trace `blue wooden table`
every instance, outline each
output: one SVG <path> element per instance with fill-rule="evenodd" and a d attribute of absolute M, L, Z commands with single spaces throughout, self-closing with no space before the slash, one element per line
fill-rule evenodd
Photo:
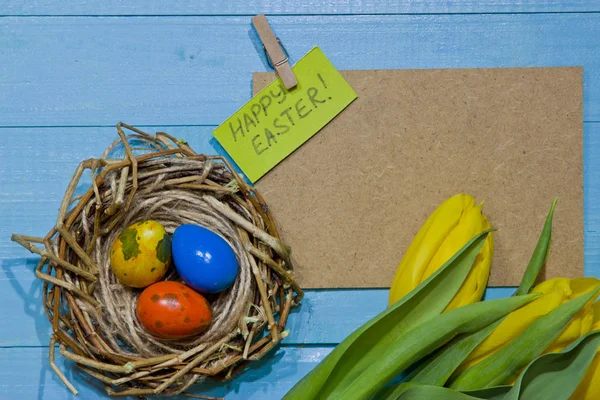
<path fill-rule="evenodd" d="M 162 130 L 185 139 L 199 152 L 215 153 L 210 131 L 251 96 L 251 72 L 268 70 L 259 41 L 250 23 L 250 16 L 264 11 L 294 61 L 318 44 L 338 69 L 510 67 L 583 65 L 584 71 L 585 274 L 600 277 L 600 13 L 600 2 L 577 0 L 520 0 L 516 6 L 500 0 L 432 0 L 336 1 L 306 0 L 161 1 L 5 0 L 0 3 L 0 399 L 60 399 L 73 398 L 47 365 L 50 326 L 41 307 L 41 284 L 32 274 L 37 259 L 9 240 L 11 232 L 43 236 L 55 222 L 59 202 L 78 162 L 98 155 L 116 136 L 114 124 L 121 120 L 151 132 Z M 278 399 L 353 330 L 386 306 L 387 290 L 312 290 L 288 321 L 292 333 L 274 353 L 225 385 L 206 388 L 200 393 L 232 399 Z M 104 390 L 63 361 L 59 363 L 85 399 L 102 397 Z M 487 298 L 507 295 L 510 289 L 490 289 Z"/>

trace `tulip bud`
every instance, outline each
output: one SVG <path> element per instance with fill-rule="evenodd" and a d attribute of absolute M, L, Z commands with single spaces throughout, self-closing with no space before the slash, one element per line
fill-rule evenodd
<path fill-rule="evenodd" d="M 465 194 L 458 194 L 448 199 L 441 204 L 428 219 L 418 232 L 401 261 L 396 273 L 390 292 L 389 305 L 393 304 L 415 288 L 435 272 L 471 239 L 476 235 L 490 228 L 488 220 L 481 212 L 481 205 L 476 207 L 474 198 Z M 448 305 L 445 311 L 476 302 L 480 300 L 487 284 L 494 247 L 492 234 L 490 232 L 470 271 L 462 286 Z"/>
<path fill-rule="evenodd" d="M 570 400 L 595 400 L 600 398 L 600 351 L 598 351 L 595 356 L 584 377 L 573 394 L 571 395 Z M 593 314 L 593 323 L 590 331 L 600 330 L 600 300 L 592 305 Z"/>
<path fill-rule="evenodd" d="M 561 334 L 544 353 L 558 352 L 563 350 L 573 342 L 583 336 L 592 331 L 594 319 L 593 300 L 589 303 L 586 303 L 582 309 L 575 315 L 569 324 Z M 572 298 L 577 297 L 578 294 L 583 294 L 596 287 L 600 283 L 594 278 L 589 279 L 585 278 L 581 279 L 571 279 L 570 286 L 572 290 Z"/>
<path fill-rule="evenodd" d="M 542 295 L 525 306 L 509 314 L 491 334 L 475 348 L 454 374 L 458 374 L 488 357 L 520 335 L 532 322 L 549 313 L 564 303 L 597 288 L 600 284 L 598 279 L 589 277 L 573 279 L 561 278 L 553 278 L 540 283 L 531 290 L 532 293 L 542 293 Z M 573 317 L 565 329 L 552 343 L 545 352 L 558 351 L 563 349 L 575 340 L 591 331 L 593 319 L 593 311 L 591 305 L 595 298 L 580 309 Z"/>

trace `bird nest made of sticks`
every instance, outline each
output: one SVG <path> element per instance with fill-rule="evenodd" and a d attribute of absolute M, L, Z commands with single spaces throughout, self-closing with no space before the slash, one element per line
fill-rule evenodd
<path fill-rule="evenodd" d="M 223 157 L 198 155 L 187 144 L 165 133 L 150 135 L 120 122 L 117 129 L 119 137 L 100 158 L 83 161 L 76 170 L 60 206 L 56 226 L 43 238 L 14 234 L 12 239 L 41 257 L 35 271 L 37 277 L 43 281 L 43 304 L 53 329 L 50 344 L 50 365 L 62 381 L 76 394 L 75 389 L 54 363 L 55 346 L 59 344 L 60 354 L 87 373 L 103 382 L 109 395 L 183 394 L 192 384 L 208 377 L 226 380 L 252 360 L 260 359 L 286 335 L 285 326 L 291 307 L 298 304 L 304 294 L 293 278 L 288 249 L 280 240 L 273 218 L 261 195 L 246 183 Z M 203 332 L 186 339 L 166 340 L 154 336 L 142 327 L 136 316 L 136 301 L 142 290 L 123 286 L 111 271 L 109 252 L 113 241 L 126 226 L 149 219 L 159 221 L 170 234 L 181 224 L 196 224 L 210 229 L 225 239 L 233 249 L 238 262 L 238 273 L 232 287 L 210 299 L 214 316 L 211 325 Z M 178 273 L 171 266 L 164 279 L 179 281 Z M 90 172 L 92 177 L 89 189 L 82 183 Z"/>

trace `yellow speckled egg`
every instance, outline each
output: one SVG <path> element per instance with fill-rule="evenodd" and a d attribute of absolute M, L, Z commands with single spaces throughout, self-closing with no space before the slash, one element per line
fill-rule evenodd
<path fill-rule="evenodd" d="M 130 287 L 143 288 L 163 278 L 167 270 L 171 257 L 171 243 L 170 238 L 165 229 L 158 221 L 148 220 L 133 224 L 124 229 L 111 245 L 110 258 L 112 271 L 121 283 Z"/>

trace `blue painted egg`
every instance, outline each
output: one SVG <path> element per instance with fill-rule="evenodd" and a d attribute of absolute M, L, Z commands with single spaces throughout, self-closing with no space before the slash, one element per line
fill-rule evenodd
<path fill-rule="evenodd" d="M 230 287 L 234 282 L 238 272 L 238 263 L 234 251 L 224 238 L 212 231 L 201 226 L 190 224 L 185 224 L 178 227 L 173 234 L 171 251 L 173 260 L 177 270 L 183 280 L 196 291 L 203 293 L 218 293 Z"/>

